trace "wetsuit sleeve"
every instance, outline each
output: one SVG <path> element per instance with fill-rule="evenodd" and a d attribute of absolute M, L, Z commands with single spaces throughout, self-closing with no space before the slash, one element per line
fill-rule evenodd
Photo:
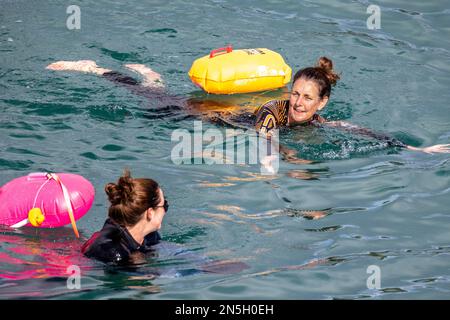
<path fill-rule="evenodd" d="M 273 108 L 271 108 L 270 104 L 263 104 L 256 112 L 255 130 L 258 132 L 265 134 L 277 127 L 277 123 L 275 114 L 273 110 Z"/>
<path fill-rule="evenodd" d="M 407 146 L 406 144 L 395 138 L 385 134 L 371 131 L 370 129 L 361 127 L 342 121 L 331 121 L 324 124 L 334 127 L 345 130 L 345 131 L 363 136 L 365 136 L 376 139 L 376 140 L 387 143 L 387 145 L 391 147 L 395 147 L 406 148 Z"/>

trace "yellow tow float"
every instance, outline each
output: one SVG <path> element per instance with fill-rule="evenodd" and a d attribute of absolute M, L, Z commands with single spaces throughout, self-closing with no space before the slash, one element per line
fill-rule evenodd
<path fill-rule="evenodd" d="M 194 84 L 200 87 L 208 93 L 221 94 L 229 94 L 254 92 L 277 89 L 282 87 L 289 83 L 291 78 L 292 70 L 285 62 L 282 56 L 275 52 L 265 48 L 233 50 L 232 46 L 213 50 L 207 55 L 194 61 L 189 73 L 189 75 Z"/>

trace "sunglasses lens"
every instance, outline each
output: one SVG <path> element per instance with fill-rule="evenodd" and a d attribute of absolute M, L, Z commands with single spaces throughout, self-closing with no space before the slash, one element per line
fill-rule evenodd
<path fill-rule="evenodd" d="M 169 205 L 167 200 L 165 200 L 164 203 L 164 209 L 167 213 L 169 206 Z"/>

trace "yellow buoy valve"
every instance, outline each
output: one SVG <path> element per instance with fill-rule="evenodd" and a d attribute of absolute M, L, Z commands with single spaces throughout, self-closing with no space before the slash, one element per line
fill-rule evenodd
<path fill-rule="evenodd" d="M 28 215 L 28 219 L 31 224 L 35 227 L 38 227 L 44 222 L 45 218 L 40 208 L 33 208 L 29 211 Z"/>

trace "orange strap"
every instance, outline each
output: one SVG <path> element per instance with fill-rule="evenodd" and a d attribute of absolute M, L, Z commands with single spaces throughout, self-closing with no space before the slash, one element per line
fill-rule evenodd
<path fill-rule="evenodd" d="M 60 179 L 58 175 L 54 173 L 48 173 L 47 176 L 48 179 L 54 179 L 61 187 L 68 212 L 72 227 L 77 238 L 79 238 L 79 233 L 76 224 L 72 206 L 70 199 L 70 197 L 67 189 Z"/>

